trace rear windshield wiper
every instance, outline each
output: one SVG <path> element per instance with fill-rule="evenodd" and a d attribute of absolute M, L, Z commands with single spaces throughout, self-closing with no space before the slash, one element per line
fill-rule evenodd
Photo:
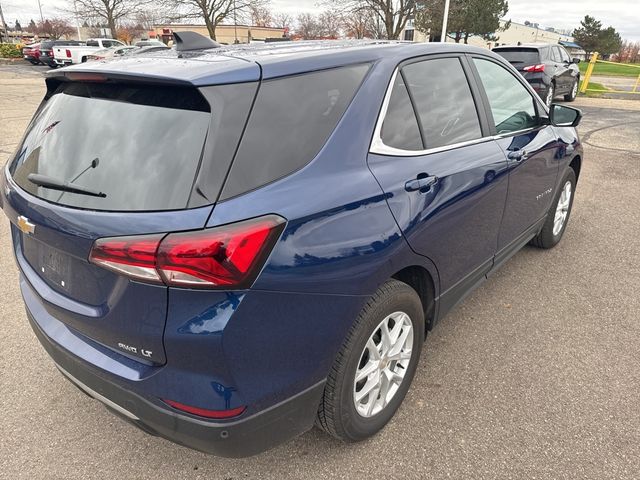
<path fill-rule="evenodd" d="M 104 193 L 93 190 L 68 182 L 44 175 L 32 173 L 27 176 L 29 181 L 39 186 L 50 189 L 55 190 L 103 198 L 108 196 Z"/>

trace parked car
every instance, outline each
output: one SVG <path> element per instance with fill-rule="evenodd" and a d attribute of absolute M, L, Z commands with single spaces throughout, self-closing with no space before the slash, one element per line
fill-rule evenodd
<path fill-rule="evenodd" d="M 58 66 L 54 59 L 53 48 L 57 46 L 57 47 L 66 46 L 80 46 L 86 44 L 83 42 L 72 40 L 48 40 L 41 42 L 40 48 L 40 56 L 39 58 L 40 62 L 52 68 L 56 68 Z"/>
<path fill-rule="evenodd" d="M 198 34 L 181 32 L 162 62 L 140 56 L 111 63 L 91 63 L 48 72 L 46 96 L 18 149 L 0 176 L 0 203 L 8 217 L 28 319 L 39 340 L 64 376 L 79 388 L 143 430 L 202 451 L 233 457 L 255 454 L 302 433 L 315 425 L 347 443 L 365 439 L 389 423 L 405 397 L 417 368 L 425 335 L 449 310 L 527 243 L 550 249 L 562 239 L 568 222 L 584 154 L 575 128 L 581 117 L 579 110 L 556 104 L 548 111 L 534 91 L 510 64 L 490 51 L 459 44 L 380 42 L 299 42 L 223 48 Z"/>
<path fill-rule="evenodd" d="M 22 50 L 23 58 L 29 62 L 34 65 L 38 65 L 40 62 L 40 42 L 36 43 L 24 46 Z"/>
<path fill-rule="evenodd" d="M 581 62 L 579 58 L 571 58 L 563 46 L 551 44 L 527 44 L 514 46 L 500 46 L 493 49 L 493 51 L 508 60 L 524 77 L 545 102 L 548 108 L 552 103 L 554 98 L 560 95 L 564 95 L 564 100 L 570 102 L 576 99 L 580 78 L 580 73 L 577 64 Z"/>
<path fill-rule="evenodd" d="M 135 43 L 136 48 L 137 47 L 144 47 L 155 46 L 166 47 L 166 45 L 164 42 L 157 40 L 142 40 Z"/>
<path fill-rule="evenodd" d="M 161 44 L 163 45 L 156 45 L 137 47 L 134 49 L 127 52 L 127 55 L 135 55 L 133 56 L 148 54 L 146 53 L 154 52 L 170 50 L 171 49 L 167 45 Z"/>
<path fill-rule="evenodd" d="M 111 39 L 100 39 L 90 39 L 86 41 L 86 45 L 74 46 L 54 46 L 54 59 L 56 64 L 60 66 L 65 66 L 73 64 L 83 63 L 87 61 L 89 55 L 99 50 L 115 47 L 123 47 L 127 45 L 117 40 Z"/>
<path fill-rule="evenodd" d="M 119 57 L 126 55 L 133 50 L 138 48 L 134 46 L 124 46 L 122 47 L 113 47 L 105 49 L 98 50 L 87 56 L 87 61 L 103 60 L 107 60 L 112 58 Z"/>

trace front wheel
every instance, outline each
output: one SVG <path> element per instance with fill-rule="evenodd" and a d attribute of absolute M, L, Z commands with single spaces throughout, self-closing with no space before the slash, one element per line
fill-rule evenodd
<path fill-rule="evenodd" d="M 572 207 L 576 183 L 576 178 L 574 170 L 569 167 L 560 185 L 560 190 L 556 195 L 555 200 L 548 212 L 547 217 L 542 229 L 538 235 L 532 239 L 531 244 L 540 248 L 550 249 L 559 243 L 563 235 L 569 220 Z"/>
<path fill-rule="evenodd" d="M 579 78 L 575 78 L 573 83 L 572 86 L 570 93 L 564 96 L 564 100 L 568 102 L 572 102 L 576 99 L 578 90 Z"/>
<path fill-rule="evenodd" d="M 374 294 L 361 311 L 348 334 L 328 376 L 322 401 L 319 407 L 316 423 L 320 428 L 335 437 L 347 442 L 360 441 L 373 435 L 385 426 L 400 406 L 409 388 L 417 367 L 425 334 L 424 314 L 421 301 L 414 289 L 402 282 L 390 279 Z"/>

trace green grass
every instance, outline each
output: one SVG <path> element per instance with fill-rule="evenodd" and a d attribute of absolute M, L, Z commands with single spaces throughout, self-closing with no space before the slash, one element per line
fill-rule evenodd
<path fill-rule="evenodd" d="M 601 97 L 603 93 L 606 93 L 609 89 L 602 84 L 593 82 L 589 82 L 588 89 L 584 95 L 588 97 Z M 592 91 L 595 90 L 601 90 L 601 92 L 599 91 Z"/>
<path fill-rule="evenodd" d="M 623 63 L 613 64 L 597 63 L 595 66 L 592 74 L 595 75 L 618 76 L 622 76 L 637 77 L 640 73 L 640 64 L 637 63 L 633 64 L 627 64 Z M 581 62 L 578 64 L 582 77 L 584 75 L 588 66 L 589 62 Z M 636 68 L 631 67 L 628 65 L 635 65 Z"/>

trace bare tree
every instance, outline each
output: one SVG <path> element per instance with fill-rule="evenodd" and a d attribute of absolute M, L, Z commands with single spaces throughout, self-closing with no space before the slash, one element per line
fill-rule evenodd
<path fill-rule="evenodd" d="M 293 23 L 293 17 L 285 12 L 279 12 L 274 14 L 273 19 L 273 24 L 276 28 L 280 28 L 286 30 L 290 29 Z"/>
<path fill-rule="evenodd" d="M 370 38 L 382 38 L 385 32 L 380 32 L 380 28 L 381 24 L 375 12 L 370 9 L 362 8 L 348 14 L 342 15 L 342 22 L 346 37 L 357 39 Z"/>
<path fill-rule="evenodd" d="M 118 25 L 123 19 L 134 16 L 136 13 L 140 12 L 143 7 L 149 4 L 153 0 L 69 0 L 70 6 L 69 11 L 73 11 L 77 7 L 79 17 L 89 18 L 105 24 L 111 31 L 112 36 L 116 35 Z"/>
<path fill-rule="evenodd" d="M 250 19 L 250 24 L 254 26 L 264 27 L 268 27 L 272 26 L 273 22 L 273 17 L 271 11 L 268 6 L 259 4 L 253 4 L 248 6 L 248 11 Z"/>
<path fill-rule="evenodd" d="M 226 20 L 232 20 L 236 17 L 245 18 L 249 15 L 252 7 L 266 6 L 270 0 L 162 0 L 162 4 L 166 7 L 174 10 L 173 18 L 188 19 L 189 18 L 194 19 L 203 20 L 212 39 L 216 40 L 216 35 L 215 31 L 217 26 Z"/>
<path fill-rule="evenodd" d="M 47 19 L 43 22 L 38 22 L 35 31 L 39 36 L 47 36 L 53 39 L 58 39 L 62 37 L 67 37 L 73 34 L 76 30 L 67 20 L 59 18 L 54 18 L 52 19 Z"/>
<path fill-rule="evenodd" d="M 346 15 L 352 15 L 364 9 L 372 11 L 381 22 L 384 27 L 386 39 L 398 39 L 401 33 L 404 29 L 409 19 L 415 14 L 416 4 L 416 0 L 325 0 L 324 3 L 332 7 L 338 8 Z"/>
<path fill-rule="evenodd" d="M 299 15 L 297 19 L 296 35 L 306 40 L 320 38 L 322 35 L 321 29 L 316 16 L 310 13 L 306 12 Z"/>
<path fill-rule="evenodd" d="M 329 38 L 336 39 L 340 37 L 343 24 L 342 16 L 340 12 L 333 10 L 326 10 L 319 15 L 317 20 L 320 32 L 320 38 Z"/>

